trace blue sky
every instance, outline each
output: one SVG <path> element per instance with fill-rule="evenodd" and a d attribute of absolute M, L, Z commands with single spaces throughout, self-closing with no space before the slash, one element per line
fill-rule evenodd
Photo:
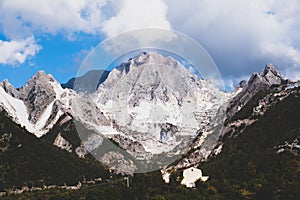
<path fill-rule="evenodd" d="M 91 49 L 97 45 L 101 40 L 99 36 L 80 34 L 80 37 L 75 40 L 71 41 L 66 38 L 63 34 L 57 34 L 55 35 L 51 35 L 38 38 L 39 43 L 42 47 L 40 51 L 33 57 L 28 59 L 22 64 L 18 63 L 12 64 L 4 64 L 0 65 L 1 69 L 0 80 L 7 79 L 16 87 L 20 87 L 26 83 L 38 70 L 43 70 L 47 73 L 53 74 L 58 81 L 63 83 L 68 81 L 72 77 L 77 76 L 77 71 L 82 61 Z"/>
<path fill-rule="evenodd" d="M 128 31 L 143 28 L 158 28 L 177 31 L 187 35 L 202 45 L 212 57 L 223 76 L 229 89 L 241 80 L 249 77 L 252 72 L 259 71 L 268 63 L 272 63 L 287 77 L 293 79 L 300 79 L 300 0 L 268 0 L 264 1 L 258 0 L 244 1 L 226 0 L 222 1 L 214 0 L 185 0 L 184 4 L 179 0 L 72 0 L 43 1 L 35 0 L 28 1 L 24 0 L 1 0 L 0 5 L 0 81 L 7 78 L 15 87 L 21 87 L 34 74 L 39 70 L 43 70 L 53 75 L 58 81 L 63 82 L 76 75 L 78 68 L 88 52 L 106 38 Z"/>

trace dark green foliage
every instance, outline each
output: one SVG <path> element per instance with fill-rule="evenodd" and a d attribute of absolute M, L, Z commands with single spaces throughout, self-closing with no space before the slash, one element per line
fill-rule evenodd
<path fill-rule="evenodd" d="M 14 123 L 1 112 L 0 115 L 0 137 L 5 134 L 11 134 L 12 136 L 8 144 L 9 145 L 8 150 L 0 154 L 0 174 L 2 174 L 0 181 L 0 190 L 7 188 L 14 188 L 12 187 L 20 188 L 23 186 L 30 186 L 55 185 L 75 185 L 84 178 L 89 179 L 100 177 L 107 178 L 109 175 L 99 162 L 86 159 L 80 159 L 75 154 L 71 154 L 66 151 L 54 147 L 53 144 L 44 140 L 38 139 L 24 129 Z"/>
<path fill-rule="evenodd" d="M 300 195 L 300 160 L 299 156 L 288 152 L 278 154 L 276 147 L 286 141 L 290 142 L 299 137 L 300 129 L 300 98 L 292 94 L 284 101 L 278 103 L 257 120 L 258 121 L 248 127 L 247 126 L 241 134 L 238 129 L 231 135 L 237 135 L 237 137 L 224 137 L 223 141 L 224 143 L 221 154 L 216 157 L 212 157 L 209 161 L 202 163 L 200 167 L 205 175 L 209 175 L 210 179 L 206 182 L 196 182 L 196 189 L 189 189 L 180 185 L 181 172 L 175 172 L 171 177 L 171 183 L 165 184 L 162 179 L 159 171 L 142 174 L 136 174 L 130 178 L 130 187 L 127 188 L 125 180 L 121 177 L 115 180 L 111 180 L 100 185 L 94 185 L 90 187 L 82 187 L 79 191 L 71 190 L 55 189 L 33 192 L 26 192 L 20 195 L 13 195 L 2 197 L 4 199 L 110 199 L 154 199 L 158 200 L 169 199 L 197 199 L 201 200 L 208 199 L 232 200 L 239 199 L 262 199 L 266 200 L 271 199 L 298 199 Z"/>
<path fill-rule="evenodd" d="M 225 122 L 225 124 L 229 123 L 236 120 L 249 118 L 249 117 L 252 113 L 253 112 L 253 108 L 258 105 L 258 101 L 264 97 L 268 92 L 269 91 L 264 90 L 260 90 L 240 109 L 234 116 Z"/>
<path fill-rule="evenodd" d="M 235 193 L 239 193 L 242 198 L 273 199 L 296 199 L 299 194 L 300 182 L 300 162 L 299 156 L 295 156 L 289 153 L 284 153 L 278 154 L 275 147 L 286 142 L 291 142 L 300 135 L 300 104 L 300 99 L 291 94 L 284 102 L 278 103 L 255 123 L 248 127 L 240 134 L 235 138 L 228 138 L 224 140 L 225 144 L 221 154 L 202 165 L 203 173 L 210 175 L 211 181 L 218 191 L 224 195 L 230 197 Z M 228 187 L 229 190 L 223 190 Z M 226 180 L 226 188 L 224 185 Z"/>

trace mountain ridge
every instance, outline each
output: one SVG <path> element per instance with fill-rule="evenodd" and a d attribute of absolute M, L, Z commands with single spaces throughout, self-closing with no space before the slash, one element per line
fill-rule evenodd
<path fill-rule="evenodd" d="M 111 181 L 110 185 L 122 188 L 130 194 L 145 198 L 145 195 L 151 195 L 155 191 L 163 196 L 173 194 L 179 198 L 184 198 L 188 195 L 198 194 L 197 198 L 222 199 L 293 199 L 298 195 L 297 188 L 300 182 L 299 175 L 299 140 L 299 126 L 296 122 L 300 114 L 292 114 L 299 107 L 300 83 L 285 79 L 275 67 L 269 64 L 261 72 L 253 74 L 248 81 L 241 82 L 228 100 L 229 106 L 224 109 L 224 126 L 216 129 L 198 129 L 194 140 L 189 146 L 188 151 L 179 156 L 175 161 L 163 169 L 165 174 L 169 174 L 170 180 L 169 185 L 163 185 L 161 177 L 158 172 L 137 175 L 133 175 L 132 186 L 127 189 Z M 155 154 L 149 155 L 141 138 L 130 137 L 126 136 L 127 129 L 112 121 L 104 111 L 103 106 L 93 94 L 85 93 L 78 94 L 70 89 L 62 89 L 57 83 L 50 85 L 55 92 L 55 99 L 51 102 L 58 105 L 54 108 L 62 111 L 50 132 L 37 139 L 48 143 L 62 149 L 67 153 L 72 152 L 83 159 L 87 159 L 94 155 L 94 159 L 107 163 L 115 163 L 107 166 L 117 173 L 133 174 L 135 167 L 139 167 L 137 163 L 130 161 L 137 155 L 143 155 L 148 162 L 150 156 L 155 158 Z M 177 186 L 180 182 L 183 170 L 192 167 L 200 167 L 209 178 L 207 182 L 196 182 L 196 186 L 200 188 L 199 190 L 187 190 Z M 155 72 L 152 80 L 148 82 L 153 86 L 154 95 L 151 100 L 151 90 L 140 90 L 144 96 L 138 101 L 131 102 L 132 108 L 138 108 L 142 102 L 150 102 L 171 101 L 159 95 L 164 94 L 164 90 L 159 90 L 161 79 Z M 115 79 L 107 79 L 95 94 L 100 91 L 107 90 L 109 81 L 116 82 L 122 77 L 121 85 L 130 79 L 132 73 L 142 69 L 134 68 L 134 58 L 115 71 L 110 73 Z M 0 83 L 0 108 L 3 108 L 3 101 L 7 108 L 11 108 L 15 101 L 21 102 L 13 96 L 18 96 L 7 80 Z M 165 145 L 173 139 L 177 134 L 179 126 L 172 123 L 162 123 L 159 138 L 161 144 Z M 4 135 L 0 142 L 0 150 L 5 152 L 8 148 L 5 141 L 9 140 L 9 135 Z M 143 54 L 135 62 L 141 66 L 147 66 L 145 61 L 148 55 Z M 104 147 L 108 150 L 99 157 L 95 156 L 103 150 L 102 145 L 106 145 L 111 141 L 115 143 L 114 147 Z M 83 138 L 78 135 L 79 127 L 73 122 L 77 120 L 82 126 L 83 132 L 88 133 Z M 130 84 L 127 91 L 134 90 L 139 84 L 138 80 L 135 84 Z M 117 153 L 116 147 L 127 151 L 127 156 Z M 173 99 L 177 108 L 185 104 L 177 99 Z M 102 130 L 104 134 L 97 133 L 96 129 L 99 125 L 103 126 Z M 140 196 L 135 193 L 140 190 L 145 192 Z M 90 101 L 89 97 L 96 100 L 98 101 Z M 101 192 L 102 187 L 96 188 Z M 134 97 L 129 91 L 130 97 Z M 100 119 L 94 118 L 99 115 Z M 189 76 L 189 81 L 193 81 Z M 14 144 L 14 148 L 19 146 Z M 158 183 L 160 188 L 156 188 Z M 212 134 L 215 130 L 216 134 Z"/>
<path fill-rule="evenodd" d="M 240 84 L 241 90 L 232 96 L 229 105 L 225 114 L 225 105 L 230 96 L 218 90 L 208 80 L 200 80 L 174 59 L 151 52 L 142 52 L 109 73 L 103 83 L 98 87 L 98 81 L 93 81 L 93 87 L 98 89 L 93 93 L 79 91 L 79 93 L 67 88 L 63 89 L 57 81 L 52 76 L 40 71 L 27 82 L 25 86 L 15 90 L 7 81 L 2 82 L 1 92 L 9 98 L 8 102 L 12 100 L 19 103 L 3 105 L 12 117 L 16 121 L 39 137 L 45 135 L 58 123 L 65 123 L 70 120 L 74 120 L 85 126 L 93 132 L 89 135 L 78 132 L 81 142 L 75 146 L 64 135 L 57 134 L 53 144 L 71 152 L 69 145 L 73 145 L 71 151 L 84 158 L 90 151 L 96 155 L 103 142 L 103 137 L 115 142 L 135 159 L 156 162 L 160 155 L 167 153 L 170 158 L 181 153 L 185 153 L 195 137 L 197 138 L 195 146 L 204 146 L 198 152 L 202 155 L 197 159 L 201 160 L 209 156 L 219 138 L 225 132 L 218 129 L 224 129 L 216 126 L 219 122 L 221 126 L 226 115 L 228 120 L 239 111 L 239 107 L 243 107 L 242 102 L 245 104 L 261 90 L 267 89 L 274 85 L 286 82 L 277 70 L 272 65 L 268 64 L 262 72 L 253 74 L 248 82 Z M 28 119 L 28 120 L 19 117 L 20 104 Z M 17 107 L 19 111 L 14 111 Z M 102 159 L 99 155 L 97 159 Z"/>

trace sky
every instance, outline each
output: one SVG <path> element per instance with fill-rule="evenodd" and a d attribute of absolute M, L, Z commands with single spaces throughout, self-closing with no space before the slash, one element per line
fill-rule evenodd
<path fill-rule="evenodd" d="M 65 82 L 77 74 L 78 69 L 84 59 L 93 48 L 106 39 L 124 32 L 144 28 L 158 28 L 183 33 L 203 46 L 217 65 L 228 88 L 231 88 L 241 80 L 246 79 L 254 72 L 260 71 L 268 63 L 272 63 L 288 78 L 295 80 L 300 78 L 300 0 L 294 0 L 221 0 L 112 0 L 29 0 L 0 0 L 0 81 L 7 79 L 16 87 L 20 87 L 25 84 L 27 80 L 39 70 L 43 70 L 51 74 L 60 82 Z"/>

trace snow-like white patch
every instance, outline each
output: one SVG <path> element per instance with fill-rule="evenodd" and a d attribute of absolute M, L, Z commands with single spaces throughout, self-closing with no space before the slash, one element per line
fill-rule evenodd
<path fill-rule="evenodd" d="M 54 146 L 56 146 L 69 152 L 72 152 L 72 145 L 65 139 L 61 136 L 61 133 L 59 133 L 55 139 L 54 144 L 53 142 Z"/>
<path fill-rule="evenodd" d="M 170 183 L 170 175 L 172 175 L 168 172 L 164 170 L 161 170 L 163 181 L 164 179 L 165 183 Z"/>
<path fill-rule="evenodd" d="M 204 181 L 204 182 L 208 180 L 209 177 L 207 176 L 202 176 L 202 172 L 201 170 L 194 167 L 190 167 L 192 168 L 185 169 L 183 172 L 183 177 L 184 177 L 182 181 L 181 182 L 182 185 L 186 185 L 185 186 L 190 188 L 195 187 L 195 182 L 198 180 Z"/>
<path fill-rule="evenodd" d="M 29 123 L 27 109 L 22 100 L 17 99 L 13 97 L 7 93 L 5 91 L 1 86 L 0 88 L 0 101 L 3 105 L 4 108 L 16 123 L 21 124 L 19 125 L 24 126 L 29 129 L 33 128 L 32 127 L 32 124 Z"/>
<path fill-rule="evenodd" d="M 52 77 L 53 79 L 54 80 L 49 82 L 53 89 L 56 95 L 56 98 L 59 99 L 60 99 L 62 95 L 66 90 L 67 89 L 63 89 L 60 84 L 56 81 L 55 81 L 53 77 Z"/>
<path fill-rule="evenodd" d="M 219 145 L 214 151 L 215 156 L 216 155 L 219 155 L 221 153 L 223 145 Z"/>
<path fill-rule="evenodd" d="M 48 119 L 51 114 L 54 102 L 54 101 L 50 103 L 44 112 L 41 116 L 37 123 L 36 122 L 35 127 L 37 130 L 41 130 L 44 126 L 45 127 L 46 124 Z"/>
<path fill-rule="evenodd" d="M 3 107 L 11 117 L 13 121 L 14 121 L 19 124 L 27 130 L 32 133 L 37 137 L 40 137 L 47 133 L 53 126 L 57 121 L 62 114 L 62 112 L 58 112 L 57 116 L 55 118 L 52 123 L 51 123 L 46 127 L 45 128 L 47 121 L 52 113 L 52 109 L 53 107 L 54 101 L 50 103 L 36 124 L 31 123 L 28 119 L 29 113 L 28 115 L 27 109 L 23 101 L 19 99 L 13 97 L 7 93 L 6 93 L 2 87 L 0 87 L 0 105 L 2 104 Z"/>

